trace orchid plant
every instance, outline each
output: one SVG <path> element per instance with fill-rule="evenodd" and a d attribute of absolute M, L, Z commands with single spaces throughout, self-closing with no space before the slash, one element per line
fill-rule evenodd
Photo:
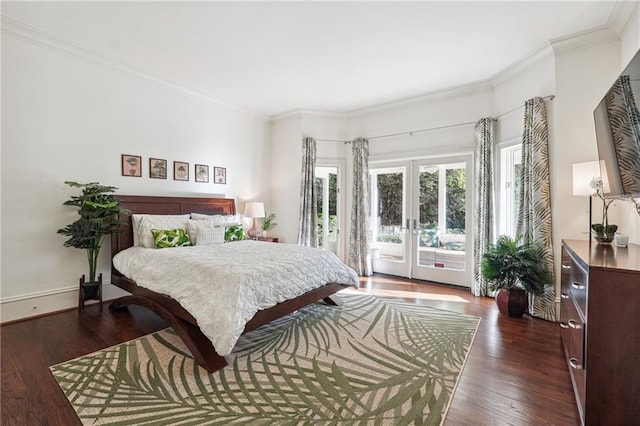
<path fill-rule="evenodd" d="M 590 185 L 595 191 L 595 195 L 602 200 L 603 204 L 602 211 L 602 222 L 593 224 L 591 226 L 593 231 L 597 234 L 612 236 L 617 231 L 618 227 L 617 225 L 608 225 L 608 207 L 616 200 L 612 199 L 606 199 L 604 196 L 602 177 L 596 177 L 591 180 Z"/>

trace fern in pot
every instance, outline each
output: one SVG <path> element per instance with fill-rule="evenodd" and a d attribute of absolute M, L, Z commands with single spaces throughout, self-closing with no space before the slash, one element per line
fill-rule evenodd
<path fill-rule="evenodd" d="M 84 296 L 81 300 L 99 298 L 100 294 L 101 275 L 96 281 L 97 261 L 105 236 L 120 232 L 121 223 L 118 218 L 120 214 L 130 214 L 129 210 L 120 208 L 119 202 L 113 193 L 117 188 L 102 185 L 97 182 L 81 183 L 67 181 L 66 184 L 73 188 L 81 189 L 81 194 L 73 196 L 62 204 L 78 208 L 79 219 L 56 232 L 69 238 L 63 246 L 86 250 L 89 267 L 89 278 L 86 282 L 84 274 L 81 279 Z"/>
<path fill-rule="evenodd" d="M 495 244 L 489 244 L 487 252 L 482 256 L 481 267 L 482 274 L 489 284 L 489 290 L 498 291 L 496 302 L 501 313 L 513 317 L 520 317 L 528 310 L 528 293 L 539 296 L 544 293 L 545 286 L 552 283 L 553 277 L 551 272 L 547 269 L 545 260 L 547 251 L 541 246 L 523 242 L 521 237 L 513 238 L 506 235 L 501 235 Z"/>

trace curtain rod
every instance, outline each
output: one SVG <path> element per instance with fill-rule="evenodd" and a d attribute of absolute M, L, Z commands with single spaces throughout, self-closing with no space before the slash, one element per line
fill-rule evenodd
<path fill-rule="evenodd" d="M 478 123 L 474 121 L 472 122 L 466 122 L 449 125 L 428 128 L 411 131 L 400 132 L 396 133 L 374 136 L 366 138 L 364 139 L 371 140 L 380 139 L 384 138 L 408 135 L 412 136 L 413 134 L 456 127 L 465 126 Z M 344 140 L 326 139 L 316 139 L 316 141 L 323 142 L 335 142 L 347 144 L 351 143 L 351 141 Z M 524 104 L 511 110 L 505 112 L 501 114 L 494 118 L 493 117 L 493 121 L 497 121 L 501 117 L 524 107 Z M 549 95 L 542 98 L 544 100 L 548 99 L 552 101 L 555 97 L 555 95 Z"/>
<path fill-rule="evenodd" d="M 418 133 L 443 129 L 456 127 L 474 124 L 476 124 L 476 121 L 472 122 L 459 123 L 450 125 L 429 128 L 403 132 L 374 136 L 366 138 L 364 139 L 371 140 L 391 137 L 407 135 L 411 135 Z M 350 144 L 352 141 L 342 140 L 320 139 L 316 139 L 316 141 L 327 142 L 338 142 L 346 144 Z M 497 119 L 493 119 L 494 121 Z"/>
<path fill-rule="evenodd" d="M 512 109 L 502 113 L 497 116 L 496 118 L 500 118 L 510 113 L 518 110 L 523 108 L 524 106 L 525 105 L 521 105 Z M 546 100 L 546 99 L 553 100 L 555 97 L 555 95 L 549 95 L 544 97 L 541 99 Z"/>

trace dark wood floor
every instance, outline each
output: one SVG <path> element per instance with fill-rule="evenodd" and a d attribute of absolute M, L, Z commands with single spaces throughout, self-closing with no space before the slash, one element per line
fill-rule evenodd
<path fill-rule="evenodd" d="M 519 320 L 499 316 L 493 299 L 473 297 L 468 290 L 385 276 L 376 276 L 362 281 L 361 291 L 403 297 L 408 301 L 481 317 L 480 326 L 444 425 L 578 425 L 579 417 L 567 368 L 562 353 L 558 325 L 526 316 Z M 102 312 L 94 305 L 80 313 L 75 310 L 1 326 L 1 362 L 0 425 L 72 425 L 81 424 L 49 371 L 49 366 L 159 330 L 167 326 L 158 317 L 142 308 L 133 306 L 128 312 L 112 312 L 105 307 Z"/>

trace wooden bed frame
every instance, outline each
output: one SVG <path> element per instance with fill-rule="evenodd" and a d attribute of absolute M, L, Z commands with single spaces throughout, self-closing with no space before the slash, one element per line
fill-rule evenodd
<path fill-rule="evenodd" d="M 129 304 L 141 305 L 162 317 L 174 330 L 188 347 L 197 363 L 210 372 L 217 371 L 227 365 L 226 359 L 218 354 L 210 341 L 201 331 L 192 315 L 181 306 L 175 299 L 138 286 L 135 282 L 127 278 L 112 266 L 111 283 L 132 294 L 115 300 L 110 304 L 110 308 L 116 310 L 126 309 Z M 130 210 L 132 214 L 181 214 L 196 213 L 230 215 L 236 213 L 234 199 L 217 198 L 139 196 L 116 195 L 121 207 Z M 243 334 L 322 299 L 333 306 L 339 303 L 329 297 L 346 286 L 335 283 L 331 283 L 292 299 L 278 304 L 271 308 L 259 312 L 246 324 Z M 121 233 L 113 234 L 111 239 L 112 249 L 112 257 L 126 248 L 133 246 L 133 233 L 130 215 L 120 215 L 120 219 L 123 224 Z"/>

